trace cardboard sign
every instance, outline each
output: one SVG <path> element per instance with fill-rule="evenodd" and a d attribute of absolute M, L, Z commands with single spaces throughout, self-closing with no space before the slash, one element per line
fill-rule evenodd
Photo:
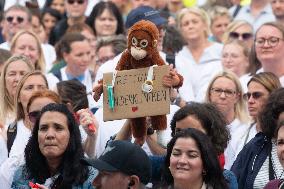
<path fill-rule="evenodd" d="M 103 76 L 103 85 L 104 83 L 103 92 L 103 120 L 105 121 L 121 119 L 133 118 L 149 116 L 162 115 L 168 114 L 170 111 L 170 89 L 162 85 L 162 79 L 164 75 L 168 74 L 169 70 L 168 64 L 163 66 L 157 66 L 153 68 L 153 88 L 152 92 L 148 93 L 142 91 L 142 85 L 147 79 L 148 72 L 149 68 L 134 69 L 130 70 L 117 71 L 114 82 L 113 95 L 114 103 L 114 107 L 112 110 L 109 106 L 109 102 L 108 93 L 106 86 L 108 85 L 112 85 L 113 73 L 105 73 Z"/>

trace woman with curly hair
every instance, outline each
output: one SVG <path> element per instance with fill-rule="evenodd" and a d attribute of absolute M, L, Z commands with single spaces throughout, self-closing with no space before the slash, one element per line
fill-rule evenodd
<path fill-rule="evenodd" d="M 223 154 L 228 142 L 230 138 L 229 130 L 226 127 L 226 122 L 224 117 L 218 109 L 214 105 L 207 103 L 195 103 L 193 102 L 178 110 L 174 115 L 171 122 L 172 136 L 176 135 L 180 131 L 189 128 L 194 128 L 199 130 L 203 132 L 209 136 L 215 149 L 218 156 L 219 156 L 220 164 L 224 167 L 224 156 Z"/>
<path fill-rule="evenodd" d="M 169 186 L 168 188 L 188 188 L 190 185 L 190 188 L 211 189 L 227 189 L 228 186 L 222 173 L 222 169 L 219 165 L 216 152 L 208 136 L 202 132 L 196 129 L 188 129 L 178 132 L 171 140 L 167 146 L 167 153 L 164 167 L 165 167 L 164 177 L 166 182 Z"/>
<path fill-rule="evenodd" d="M 42 188 L 46 187 L 48 188 L 57 189 L 61 188 L 86 189 L 92 188 L 92 182 L 95 177 L 95 170 L 80 163 L 80 159 L 84 157 L 84 152 L 81 143 L 81 139 L 80 132 L 73 115 L 68 109 L 66 105 L 60 104 L 49 104 L 42 109 L 39 117 L 37 120 L 30 139 L 25 150 L 25 165 L 20 167 L 15 173 L 12 188 L 29 188 L 29 181 L 35 183 L 39 183 Z"/>
<path fill-rule="evenodd" d="M 275 141 L 275 133 L 279 119 L 280 114 L 284 111 L 284 88 L 280 88 L 271 93 L 263 109 L 258 117 L 261 129 L 261 130 L 243 149 L 239 154 L 231 169 L 235 174 L 237 178 L 239 185 L 239 189 L 248 189 L 263 188 L 270 180 L 277 179 L 284 179 L 283 169 L 281 165 L 277 156 L 277 151 Z"/>

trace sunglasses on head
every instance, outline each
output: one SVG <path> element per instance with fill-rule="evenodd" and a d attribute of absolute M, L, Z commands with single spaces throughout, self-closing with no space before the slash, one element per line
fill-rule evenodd
<path fill-rule="evenodd" d="M 254 92 L 252 93 L 248 92 L 244 94 L 243 97 L 245 100 L 249 100 L 251 97 L 256 100 L 257 99 L 258 99 L 264 95 L 263 93 L 259 92 Z"/>
<path fill-rule="evenodd" d="M 229 35 L 230 38 L 235 39 L 239 39 L 240 35 L 241 36 L 243 40 L 247 40 L 253 37 L 253 34 L 251 33 L 244 33 L 230 32 Z"/>
<path fill-rule="evenodd" d="M 40 113 L 40 111 L 31 111 L 33 112 L 29 112 L 28 115 L 30 121 L 35 124 L 38 117 L 39 117 Z"/>
<path fill-rule="evenodd" d="M 24 18 L 19 16 L 16 17 L 11 16 L 7 16 L 9 17 L 6 17 L 7 22 L 12 23 L 15 17 L 15 20 L 16 19 L 18 23 L 22 23 L 24 20 Z"/>
<path fill-rule="evenodd" d="M 68 4 L 74 4 L 76 1 L 78 4 L 82 4 L 86 1 L 82 0 L 68 0 L 68 2 L 67 0 Z"/>

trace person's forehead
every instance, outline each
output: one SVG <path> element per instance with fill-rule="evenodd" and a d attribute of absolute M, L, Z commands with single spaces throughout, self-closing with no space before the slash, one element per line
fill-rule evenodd
<path fill-rule="evenodd" d="M 23 10 L 19 9 L 14 9 L 7 11 L 6 15 L 12 15 L 10 16 L 17 15 L 28 16 L 28 13 Z"/>

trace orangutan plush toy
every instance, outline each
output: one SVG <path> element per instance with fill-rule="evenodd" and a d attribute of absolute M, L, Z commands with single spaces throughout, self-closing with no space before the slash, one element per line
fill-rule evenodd
<path fill-rule="evenodd" d="M 161 66 L 166 64 L 160 56 L 157 48 L 159 35 L 159 32 L 156 26 L 151 21 L 141 20 L 132 26 L 129 31 L 128 36 L 127 49 L 123 53 L 117 65 L 116 70 L 128 70 L 133 69 L 144 68 L 156 65 Z M 137 143 L 143 144 L 144 143 L 147 130 L 146 121 L 146 117 L 136 118 L 130 119 L 130 123 L 132 132 L 135 139 Z M 180 87 L 183 82 L 183 77 L 175 72 L 172 68 L 169 74 L 163 78 L 163 82 L 165 86 L 172 87 Z M 167 128 L 167 122 L 166 115 L 161 115 L 157 116 L 151 116 L 149 120 L 154 130 L 162 130 Z M 98 84 L 94 89 L 94 100 L 98 101 L 103 91 L 103 83 L 101 79 Z"/>

